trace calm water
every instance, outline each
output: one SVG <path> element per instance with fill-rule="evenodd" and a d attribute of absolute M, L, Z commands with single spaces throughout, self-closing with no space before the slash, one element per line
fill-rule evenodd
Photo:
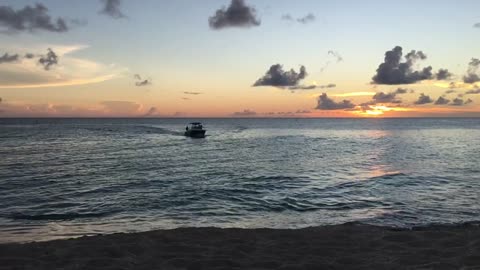
<path fill-rule="evenodd" d="M 480 220 L 480 119 L 337 119 L 333 120 L 321 119 L 210 119 L 204 120 L 209 136 L 204 139 L 183 138 L 182 132 L 188 120 L 142 119 L 58 119 L 28 120 L 0 119 L 0 242 L 42 240 L 100 233 L 141 231 L 184 226 L 255 227 L 294 228 L 356 221 L 380 225 L 405 227 L 441 223 L 458 223 Z"/>

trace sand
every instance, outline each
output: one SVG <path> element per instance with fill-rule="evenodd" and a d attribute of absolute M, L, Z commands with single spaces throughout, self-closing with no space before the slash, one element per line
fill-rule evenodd
<path fill-rule="evenodd" d="M 22 244 L 0 244 L 0 269 L 239 269 L 480 269 L 480 225 L 470 224 L 452 227 L 443 226 L 403 230 L 355 224 L 340 225 L 291 230 L 265 229 L 239 229 L 193 228 L 154 231 L 142 233 L 119 234 L 85 237 L 74 239 Z"/>

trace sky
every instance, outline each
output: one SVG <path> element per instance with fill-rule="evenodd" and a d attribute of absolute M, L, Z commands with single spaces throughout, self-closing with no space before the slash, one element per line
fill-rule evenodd
<path fill-rule="evenodd" d="M 480 117 L 480 0 L 442 1 L 390 1 L 244 0 L 163 0 L 36 0 L 0 0 L 0 117 Z"/>

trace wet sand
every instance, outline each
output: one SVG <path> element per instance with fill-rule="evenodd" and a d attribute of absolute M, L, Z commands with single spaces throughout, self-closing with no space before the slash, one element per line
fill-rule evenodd
<path fill-rule="evenodd" d="M 340 225 L 291 230 L 265 229 L 237 229 L 193 228 L 152 231 L 151 232 L 84 237 L 75 239 L 23 244 L 0 244 L 0 269 L 239 269 L 480 269 L 480 226 L 473 224 L 454 226 L 440 226 L 403 230 L 355 224 Z"/>

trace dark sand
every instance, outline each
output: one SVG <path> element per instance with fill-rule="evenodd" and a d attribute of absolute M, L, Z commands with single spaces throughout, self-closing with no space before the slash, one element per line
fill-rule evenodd
<path fill-rule="evenodd" d="M 399 230 L 363 225 L 346 224 L 341 225 L 292 230 L 260 229 L 233 229 L 199 228 L 164 230 L 141 233 L 85 237 L 76 239 L 24 244 L 0 244 L 0 269 L 238 269 L 480 269 L 480 226 L 472 224 L 452 227 L 444 226 L 404 230 Z"/>

